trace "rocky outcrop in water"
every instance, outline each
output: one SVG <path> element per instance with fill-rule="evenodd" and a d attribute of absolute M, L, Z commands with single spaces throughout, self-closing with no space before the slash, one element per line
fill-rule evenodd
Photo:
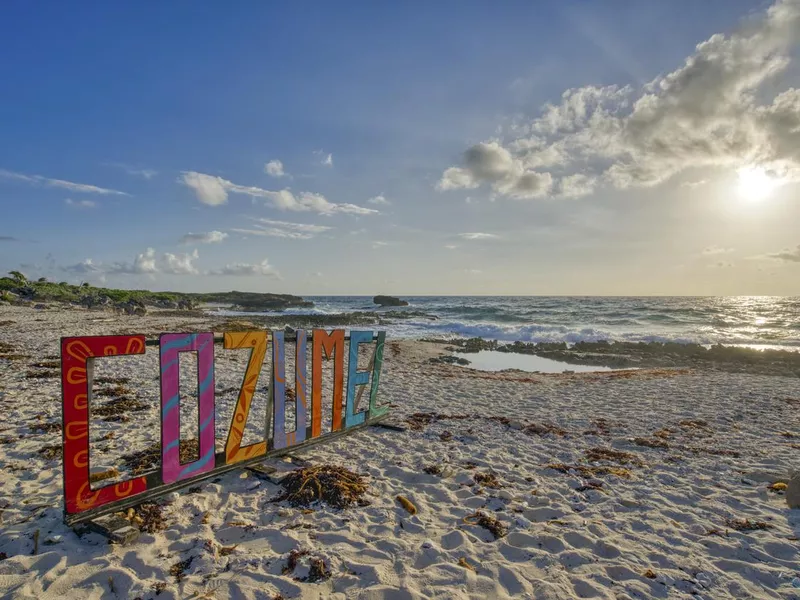
<path fill-rule="evenodd" d="M 379 305 L 383 307 L 389 306 L 393 307 L 402 306 L 407 306 L 410 304 L 408 302 L 395 297 L 383 295 L 378 295 L 373 298 L 373 303 Z"/>
<path fill-rule="evenodd" d="M 290 308 L 310 308 L 314 306 L 313 302 L 305 300 L 301 297 L 285 294 L 260 293 L 232 291 L 228 292 L 186 295 L 185 297 L 197 302 L 227 304 L 238 310 L 255 312 L 278 311 Z"/>

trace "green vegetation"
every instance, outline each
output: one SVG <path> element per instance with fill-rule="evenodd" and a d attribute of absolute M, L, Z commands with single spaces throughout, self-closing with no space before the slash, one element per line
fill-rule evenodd
<path fill-rule="evenodd" d="M 25 275 L 18 271 L 11 271 L 7 277 L 0 277 L 0 301 L 11 302 L 17 300 L 37 302 L 58 302 L 79 304 L 87 306 L 98 306 L 122 304 L 135 304 L 141 306 L 190 309 L 201 303 L 217 303 L 229 305 L 248 310 L 279 310 L 289 307 L 310 307 L 314 304 L 299 297 L 285 294 L 270 294 L 246 292 L 190 293 L 162 292 L 154 292 L 147 290 L 125 290 L 92 286 L 85 282 L 78 285 L 73 285 L 66 282 L 54 283 L 43 277 L 35 281 L 29 281 Z"/>

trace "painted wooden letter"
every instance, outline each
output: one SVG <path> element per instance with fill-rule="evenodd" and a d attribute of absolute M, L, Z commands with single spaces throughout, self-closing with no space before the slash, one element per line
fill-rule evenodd
<path fill-rule="evenodd" d="M 273 332 L 273 411 L 273 437 L 272 448 L 279 449 L 297 444 L 305 440 L 306 436 L 306 359 L 307 335 L 304 330 L 298 330 L 295 359 L 295 431 L 286 432 L 285 410 L 286 406 L 285 381 L 285 352 L 284 337 L 282 332 Z"/>
<path fill-rule="evenodd" d="M 378 333 L 373 362 L 372 382 L 371 386 L 369 406 L 369 418 L 372 419 L 386 414 L 389 409 L 388 405 L 377 405 L 378 389 L 383 360 L 386 333 L 382 331 Z"/>
<path fill-rule="evenodd" d="M 241 443 L 246 425 L 252 400 L 267 350 L 267 331 L 254 331 L 248 332 L 224 333 L 223 345 L 224 349 L 251 349 L 250 355 L 232 419 L 225 448 L 226 465 L 262 455 L 266 453 L 269 432 L 265 430 L 264 441 L 241 447 Z"/>
<path fill-rule="evenodd" d="M 144 492 L 148 487 L 144 476 L 108 485 L 95 490 L 90 486 L 89 447 L 89 424 L 92 383 L 92 361 L 97 357 L 145 354 L 145 339 L 143 335 L 124 336 L 107 336 L 63 338 L 61 342 L 62 368 L 63 460 L 65 506 L 67 514 L 75 514 Z"/>
<path fill-rule="evenodd" d="M 215 463 L 215 403 L 213 333 L 201 333 L 199 334 L 163 334 L 160 338 L 161 399 L 162 437 L 162 481 L 167 484 L 186 479 L 213 470 Z M 197 351 L 198 379 L 198 421 L 199 455 L 198 459 L 186 464 L 181 464 L 179 456 L 180 432 L 179 352 Z"/>
<path fill-rule="evenodd" d="M 324 330 L 318 329 L 313 331 L 312 360 L 312 438 L 320 435 L 321 431 L 322 409 L 322 371 L 323 349 L 327 358 L 334 357 L 333 405 L 332 412 L 332 431 L 337 431 L 343 428 L 342 411 L 344 340 L 344 330 L 334 330 L 330 334 Z"/>
<path fill-rule="evenodd" d="M 285 416 L 285 352 L 284 333 L 281 331 L 273 331 L 272 389 L 273 423 L 273 434 L 271 448 L 282 448 L 286 446 Z"/>
<path fill-rule="evenodd" d="M 372 331 L 351 331 L 350 336 L 349 358 L 346 403 L 345 424 L 345 428 L 364 423 L 368 411 L 362 411 L 355 414 L 355 389 L 357 385 L 364 385 L 370 382 L 370 371 L 358 372 L 358 348 L 359 344 L 371 342 L 373 335 Z"/>

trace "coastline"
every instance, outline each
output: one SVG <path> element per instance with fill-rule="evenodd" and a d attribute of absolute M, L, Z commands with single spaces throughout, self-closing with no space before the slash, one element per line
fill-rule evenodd
<path fill-rule="evenodd" d="M 402 432 L 374 428 L 298 453 L 313 464 L 336 464 L 367 476 L 369 506 L 339 510 L 317 505 L 311 513 L 272 501 L 279 487 L 235 472 L 162 499 L 166 530 L 144 534 L 132 547 L 114 547 L 94 533 L 79 537 L 62 524 L 60 461 L 45 449 L 60 445 L 60 402 L 58 378 L 28 374 L 52 373 L 60 336 L 177 331 L 224 331 L 236 319 L 154 310 L 143 316 L 60 308 L 41 309 L 0 306 L 0 338 L 14 359 L 0 359 L 0 402 L 5 416 L 0 433 L 2 531 L 0 535 L 0 596 L 86 598 L 112 593 L 118 597 L 181 598 L 214 591 L 215 597 L 356 598 L 432 598 L 449 589 L 456 598 L 636 598 L 694 594 L 701 597 L 732 598 L 796 595 L 800 510 L 788 510 L 783 494 L 767 488 L 796 468 L 800 443 L 800 387 L 795 376 L 758 374 L 750 364 L 737 373 L 685 365 L 599 373 L 537 374 L 517 371 L 489 372 L 429 361 L 446 354 L 444 344 L 388 338 L 380 394 L 392 407 L 393 419 L 409 427 Z M 119 465 L 119 458 L 151 444 L 156 387 L 151 370 L 158 353 L 150 350 L 134 368 L 108 366 L 102 375 L 131 378 L 128 385 L 148 407 L 124 423 L 102 421 L 90 431 L 98 469 Z M 317 583 L 297 582 L 298 572 L 284 572 L 291 550 L 305 549 L 325 560 L 333 576 Z M 218 355 L 217 392 L 222 412 L 231 409 L 244 358 Z M 508 529 L 498 540 L 468 517 L 477 511 L 493 515 Z M 741 519 L 764 524 L 764 530 L 736 531 Z M 394 499 L 400 493 L 418 508 L 412 517 Z M 174 566 L 189 561 L 178 582 Z M 497 486 L 475 475 L 494 474 Z M 167 584 L 157 597 L 154 591 L 157 583 Z"/>

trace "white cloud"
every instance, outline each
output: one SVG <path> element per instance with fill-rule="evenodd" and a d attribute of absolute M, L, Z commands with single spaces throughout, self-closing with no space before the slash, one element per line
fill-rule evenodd
<path fill-rule="evenodd" d="M 449 250 L 453 250 L 458 248 L 458 246 L 453 244 L 447 244 L 449 245 L 445 245 L 444 248 Z"/>
<path fill-rule="evenodd" d="M 466 240 L 480 240 L 497 239 L 500 237 L 496 234 L 477 232 L 471 233 L 461 233 L 457 235 Z"/>
<path fill-rule="evenodd" d="M 121 195 L 128 196 L 129 194 L 121 191 L 99 187 L 92 185 L 76 183 L 64 180 L 48 178 L 38 175 L 31 176 L 0 169 L 0 178 L 24 182 L 33 185 L 65 189 L 75 192 L 84 193 L 91 193 L 105 195 Z"/>
<path fill-rule="evenodd" d="M 368 199 L 368 203 L 379 205 L 387 205 L 391 204 L 389 200 L 382 194 L 381 194 Z"/>
<path fill-rule="evenodd" d="M 112 274 L 156 274 L 159 270 L 156 264 L 156 251 L 152 248 L 147 248 L 145 252 L 137 255 L 132 263 L 118 262 L 113 264 L 105 270 Z"/>
<path fill-rule="evenodd" d="M 226 276 L 262 276 L 280 278 L 279 273 L 269 264 L 268 259 L 264 259 L 261 263 L 256 264 L 238 263 L 229 264 L 219 269 L 207 271 L 209 275 Z"/>
<path fill-rule="evenodd" d="M 786 89 L 774 96 L 778 75 L 788 67 L 794 46 L 800 41 L 800 0 L 777 0 L 760 20 L 744 26 L 731 35 L 716 34 L 700 44 L 681 66 L 638 89 L 629 86 L 585 87 L 564 91 L 559 103 L 546 105 L 536 117 L 513 123 L 509 140 L 492 140 L 475 145 L 465 151 L 461 165 L 446 169 L 436 187 L 441 190 L 470 189 L 486 184 L 499 194 L 520 199 L 550 193 L 549 182 L 560 196 L 590 193 L 596 181 L 618 188 L 655 186 L 682 172 L 698 168 L 724 168 L 732 170 L 756 165 L 779 179 L 800 181 L 800 89 Z M 579 168 L 586 180 L 571 179 Z"/>
<path fill-rule="evenodd" d="M 103 164 L 121 169 L 131 175 L 139 176 L 148 180 L 158 175 L 158 171 L 151 169 L 141 168 L 135 167 L 122 163 L 111 162 Z"/>
<path fill-rule="evenodd" d="M 373 241 L 372 244 L 372 248 L 374 249 L 378 249 L 384 247 L 389 246 L 389 242 L 379 241 Z"/>
<path fill-rule="evenodd" d="M 163 273 L 180 275 L 185 274 L 198 274 L 199 272 L 192 262 L 200 257 L 196 249 L 190 254 L 179 254 L 165 253 L 161 270 Z"/>
<path fill-rule="evenodd" d="M 79 274 L 98 274 L 103 272 L 102 268 L 93 262 L 92 258 L 88 258 L 78 264 L 61 267 L 61 270 L 68 272 Z"/>
<path fill-rule="evenodd" d="M 333 166 L 333 162 L 332 153 L 326 153 L 322 150 L 317 150 L 312 153 L 320 159 L 320 164 L 331 167 Z"/>
<path fill-rule="evenodd" d="M 276 220 L 257 218 L 251 218 L 255 223 L 254 228 L 234 228 L 231 231 L 241 234 L 292 239 L 310 239 L 321 233 L 331 230 L 332 227 L 320 225 L 297 223 Z"/>
<path fill-rule="evenodd" d="M 153 276 L 160 273 L 178 275 L 195 275 L 200 273 L 193 263 L 200 257 L 196 249 L 190 254 L 179 254 L 165 253 L 159 258 L 154 248 L 148 248 L 142 253 L 138 254 L 132 262 L 116 262 L 108 264 L 98 263 L 89 258 L 75 265 L 61 267 L 60 269 L 67 272 L 86 274 L 119 275 L 144 275 Z"/>
<path fill-rule="evenodd" d="M 484 273 L 483 272 L 483 271 L 479 269 L 464 269 L 463 271 L 468 274 L 472 275 L 476 275 Z"/>
<path fill-rule="evenodd" d="M 781 251 L 764 255 L 763 258 L 766 258 L 786 262 L 800 263 L 800 244 L 795 249 L 785 249 Z"/>
<path fill-rule="evenodd" d="M 265 164 L 264 170 L 269 176 L 279 178 L 287 175 L 284 170 L 284 166 L 280 160 L 271 160 Z"/>
<path fill-rule="evenodd" d="M 713 245 L 706 248 L 702 251 L 702 254 L 710 256 L 730 253 L 734 252 L 734 248 L 725 248 Z"/>
<path fill-rule="evenodd" d="M 323 225 L 308 224 L 282 221 L 262 218 L 252 219 L 260 224 L 284 228 L 295 231 L 314 233 L 322 233 L 333 229 L 332 227 Z"/>
<path fill-rule="evenodd" d="M 219 177 L 195 172 L 185 172 L 182 176 L 182 182 L 194 190 L 199 200 L 207 205 L 217 205 L 226 204 L 228 197 L 228 193 L 235 193 L 263 199 L 279 210 L 301 211 L 312 211 L 322 214 L 332 214 L 337 213 L 362 215 L 379 214 L 377 210 L 366 208 L 351 204 L 338 204 L 329 202 L 322 194 L 307 192 L 294 193 L 288 189 L 277 191 L 266 190 L 256 187 L 239 185 Z"/>
<path fill-rule="evenodd" d="M 703 179 L 699 180 L 682 182 L 681 187 L 686 187 L 690 189 L 694 189 L 702 186 L 707 184 L 709 180 Z"/>
<path fill-rule="evenodd" d="M 474 189 L 484 182 L 489 183 L 494 191 L 512 198 L 526 199 L 544 196 L 550 191 L 553 183 L 551 173 L 528 170 L 522 162 L 515 157 L 496 140 L 477 144 L 465 150 L 463 159 L 465 167 L 452 167 L 446 170 L 437 185 L 438 190 L 465 189 Z"/>
<path fill-rule="evenodd" d="M 89 200 L 79 200 L 75 201 L 69 198 L 65 200 L 65 204 L 73 208 L 80 209 L 86 209 L 93 208 L 97 207 L 97 203 L 93 201 Z"/>
<path fill-rule="evenodd" d="M 228 199 L 228 192 L 226 188 L 231 183 L 221 178 L 196 172 L 183 172 L 181 181 L 187 186 L 193 189 L 199 201 L 210 206 L 216 206 L 226 204 Z"/>
<path fill-rule="evenodd" d="M 314 238 L 313 234 L 293 231 L 289 231 L 277 228 L 248 229 L 246 228 L 234 228 L 230 231 L 245 235 L 252 235 L 266 237 L 273 237 L 291 239 L 299 239 L 304 240 Z"/>
<path fill-rule="evenodd" d="M 180 240 L 180 244 L 188 244 L 197 243 L 204 244 L 219 243 L 225 240 L 228 236 L 228 234 L 223 232 L 214 230 L 214 231 L 199 233 L 188 233 L 182 236 Z"/>
<path fill-rule="evenodd" d="M 597 182 L 596 178 L 587 176 L 579 173 L 561 178 L 558 184 L 559 190 L 559 195 L 563 197 L 575 198 L 591 194 L 594 190 Z"/>

